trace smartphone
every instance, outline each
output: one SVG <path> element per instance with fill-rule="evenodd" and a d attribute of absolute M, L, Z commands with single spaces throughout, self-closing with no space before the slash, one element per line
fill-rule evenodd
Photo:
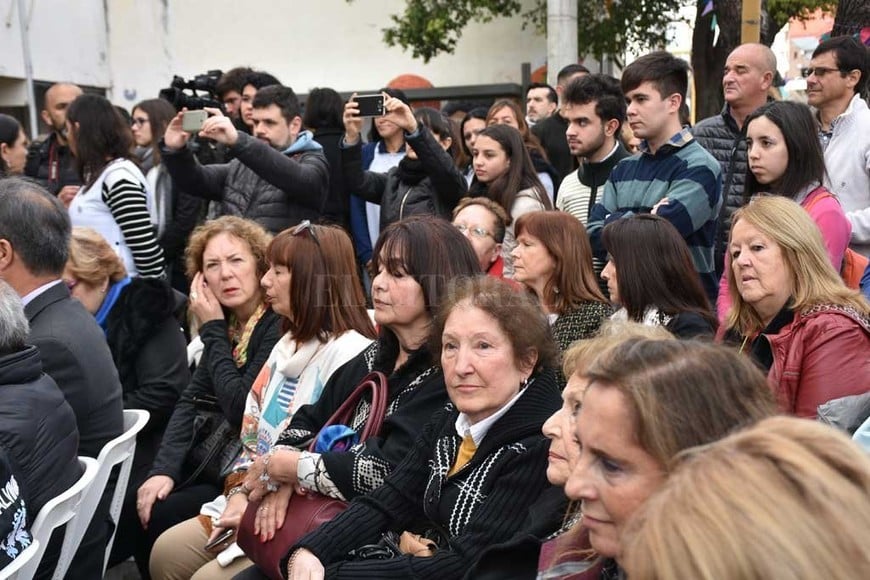
<path fill-rule="evenodd" d="M 231 539 L 235 532 L 234 528 L 228 528 L 225 530 L 211 541 L 207 543 L 203 548 L 207 551 L 211 551 L 216 548 L 220 546 Z"/>
<path fill-rule="evenodd" d="M 186 132 L 191 133 L 195 133 L 201 130 L 204 123 L 208 116 L 207 112 L 203 110 L 195 110 L 191 111 L 185 111 L 182 120 L 182 129 Z"/>
<path fill-rule="evenodd" d="M 370 95 L 360 95 L 355 98 L 356 103 L 358 104 L 359 116 L 364 117 L 384 116 L 384 96 L 381 94 L 372 94 Z"/>

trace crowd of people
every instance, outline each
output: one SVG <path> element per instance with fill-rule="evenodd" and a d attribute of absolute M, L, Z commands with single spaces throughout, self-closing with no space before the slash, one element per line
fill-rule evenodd
<path fill-rule="evenodd" d="M 42 116 L 52 133 L 32 146 L 15 118 L 0 114 L 0 399 L 1 567 L 32 543 L 30 527 L 42 507 L 82 475 L 77 456 L 94 456 L 123 430 L 123 409 L 147 410 L 119 518 L 112 522 L 109 506 L 117 484 L 110 478 L 66 578 L 99 579 L 111 537 L 110 567 L 133 558 L 143 579 L 468 578 L 606 579 L 870 577 L 870 455 L 870 111 L 864 98 L 870 66 L 868 48 L 852 37 L 834 37 L 819 44 L 807 69 L 808 105 L 770 97 L 777 59 L 764 44 L 742 44 L 727 57 L 722 83 L 725 109 L 692 127 L 685 122 L 688 64 L 661 50 L 627 64 L 619 80 L 573 63 L 559 72 L 557 87 L 533 83 L 522 104 L 510 99 L 415 108 L 402 90 L 386 87 L 366 141 L 360 101 L 327 88 L 312 89 L 303 107 L 293 90 L 265 72 L 240 67 L 223 74 L 215 86 L 220 102 L 195 129 L 167 100 L 145 99 L 126 117 L 105 98 L 62 83 L 48 89 Z M 52 578 L 64 531 L 52 535 L 36 577 Z M 299 502 L 329 501 L 336 514 L 311 524 Z"/>

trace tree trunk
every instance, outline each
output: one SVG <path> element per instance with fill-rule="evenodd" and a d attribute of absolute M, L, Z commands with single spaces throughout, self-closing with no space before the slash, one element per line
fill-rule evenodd
<path fill-rule="evenodd" d="M 832 37 L 859 33 L 862 28 L 870 26 L 870 3 L 865 0 L 840 0 L 836 12 L 834 25 L 831 34 Z"/>
<path fill-rule="evenodd" d="M 716 3 L 716 10 L 702 17 L 703 5 L 698 4 L 693 35 L 693 45 L 691 61 L 694 76 L 695 94 L 696 122 L 721 112 L 724 101 L 721 83 L 725 62 L 729 53 L 740 44 L 741 0 L 722 0 Z M 720 31 L 717 45 L 713 45 L 714 32 L 711 28 L 711 21 L 715 12 Z"/>

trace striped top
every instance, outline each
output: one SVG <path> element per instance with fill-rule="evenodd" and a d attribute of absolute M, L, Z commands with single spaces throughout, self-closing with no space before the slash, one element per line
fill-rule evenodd
<path fill-rule="evenodd" d="M 139 277 L 164 277 L 164 261 L 163 252 L 156 239 L 156 234 L 146 202 L 146 194 L 142 185 L 123 177 L 113 181 L 109 176 L 104 182 L 102 188 L 102 200 L 108 207 L 123 235 L 125 242 L 130 249 Z"/>

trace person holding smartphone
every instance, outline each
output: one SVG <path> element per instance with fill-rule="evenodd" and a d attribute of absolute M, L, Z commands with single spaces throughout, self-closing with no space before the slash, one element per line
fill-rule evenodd
<path fill-rule="evenodd" d="M 382 119 L 391 121 L 403 131 L 406 144 L 406 157 L 386 174 L 362 170 L 362 149 L 360 137 L 363 120 L 355 93 L 345 106 L 343 119 L 345 130 L 341 153 L 342 169 L 345 183 L 349 191 L 366 200 L 381 205 L 380 225 L 381 231 L 390 224 L 413 215 L 434 215 L 449 220 L 453 209 L 466 192 L 465 180 L 455 164 L 453 154 L 455 146 L 449 119 L 434 109 L 422 108 L 415 112 L 401 100 L 383 93 Z"/>

